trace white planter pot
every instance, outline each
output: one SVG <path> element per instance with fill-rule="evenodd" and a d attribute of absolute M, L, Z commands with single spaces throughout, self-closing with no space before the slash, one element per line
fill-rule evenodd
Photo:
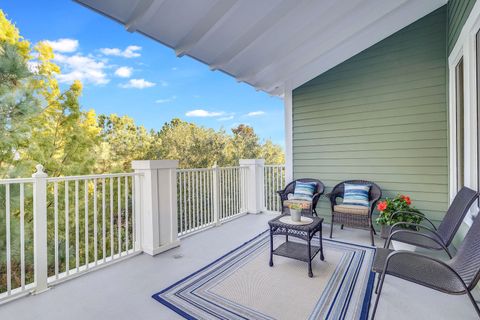
<path fill-rule="evenodd" d="M 292 221 L 299 222 L 301 221 L 301 210 L 295 210 L 289 209 Z"/>
<path fill-rule="evenodd" d="M 416 246 L 393 240 L 392 241 L 392 245 L 395 250 L 396 250 L 415 251 L 416 247 Z"/>

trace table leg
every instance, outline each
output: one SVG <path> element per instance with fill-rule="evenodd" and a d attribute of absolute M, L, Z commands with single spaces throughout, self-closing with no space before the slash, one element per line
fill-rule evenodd
<path fill-rule="evenodd" d="M 273 265 L 273 232 L 271 227 L 270 230 L 270 257 L 269 266 L 272 267 Z"/>
<path fill-rule="evenodd" d="M 311 254 L 311 239 L 309 236 L 308 243 L 308 275 L 310 278 L 313 277 L 312 267 Z"/>
<path fill-rule="evenodd" d="M 320 226 L 319 234 L 320 250 L 320 260 L 323 261 L 324 261 L 323 247 L 322 236 L 323 238 L 322 233 L 322 229 Z"/>
<path fill-rule="evenodd" d="M 286 242 L 288 242 L 288 234 L 286 234 Z"/>

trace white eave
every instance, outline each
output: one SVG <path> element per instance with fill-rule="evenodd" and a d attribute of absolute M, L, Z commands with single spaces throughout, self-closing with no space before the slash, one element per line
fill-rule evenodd
<path fill-rule="evenodd" d="M 189 56 L 210 66 L 211 70 L 219 70 L 272 95 L 283 95 L 285 88 L 294 89 L 392 34 L 445 4 L 448 0 L 74 0 L 79 3 L 119 22 L 130 32 L 138 32 L 174 49 L 177 56 Z"/>

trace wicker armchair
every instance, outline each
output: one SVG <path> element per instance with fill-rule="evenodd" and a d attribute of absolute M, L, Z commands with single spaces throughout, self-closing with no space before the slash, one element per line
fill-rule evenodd
<path fill-rule="evenodd" d="M 312 182 L 316 183 L 317 187 L 312 199 L 312 203 L 310 209 L 306 209 L 302 210 L 302 215 L 312 215 L 314 214 L 318 216 L 316 210 L 316 206 L 320 197 L 324 192 L 325 186 L 320 180 L 308 178 L 301 178 L 291 182 L 282 190 L 277 191 L 281 201 L 282 213 L 287 213 L 288 208 L 284 205 L 284 201 L 288 200 L 288 195 L 294 193 L 295 187 L 297 181 L 305 183 Z"/>
<path fill-rule="evenodd" d="M 371 241 L 372 247 L 374 244 L 374 235 L 376 232 L 372 223 L 372 214 L 376 204 L 382 195 L 380 187 L 376 184 L 372 182 L 363 180 L 348 180 L 337 184 L 327 196 L 329 198 L 331 205 L 331 215 L 332 213 L 331 221 L 330 238 L 332 238 L 334 222 L 335 223 L 341 224 L 341 229 L 344 226 L 363 229 L 370 231 Z M 361 184 L 370 185 L 369 202 L 368 212 L 366 214 L 348 213 L 335 211 L 335 206 L 338 206 L 337 199 L 339 198 L 343 198 L 344 192 L 344 183 L 355 184 Z"/>
<path fill-rule="evenodd" d="M 480 317 L 480 310 L 471 293 L 477 284 L 480 278 L 480 252 L 479 248 L 480 240 L 480 217 L 476 217 L 465 238 L 454 257 L 446 261 L 441 260 L 414 252 L 406 251 L 394 251 L 382 257 L 376 255 L 374 263 L 375 271 L 381 273 L 377 295 L 371 319 L 374 319 L 386 275 L 390 275 L 445 293 L 455 295 L 466 294 L 471 302 L 478 316 Z"/>

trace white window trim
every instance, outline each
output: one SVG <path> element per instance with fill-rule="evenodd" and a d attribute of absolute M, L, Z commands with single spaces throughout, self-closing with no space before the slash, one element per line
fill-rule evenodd
<path fill-rule="evenodd" d="M 477 159 L 478 155 L 477 144 L 478 134 L 477 111 L 476 61 L 476 35 L 480 28 L 480 2 L 476 2 L 462 30 L 448 59 L 449 75 L 449 101 L 448 114 L 449 118 L 448 122 L 449 126 L 449 198 L 451 202 L 457 191 L 456 138 L 456 89 L 455 68 L 462 57 L 464 66 L 464 145 L 464 167 L 465 185 L 477 191 L 479 185 L 477 167 Z M 477 206 L 473 206 L 469 215 L 465 218 L 465 222 L 471 226 L 472 218 L 478 211 Z"/>

